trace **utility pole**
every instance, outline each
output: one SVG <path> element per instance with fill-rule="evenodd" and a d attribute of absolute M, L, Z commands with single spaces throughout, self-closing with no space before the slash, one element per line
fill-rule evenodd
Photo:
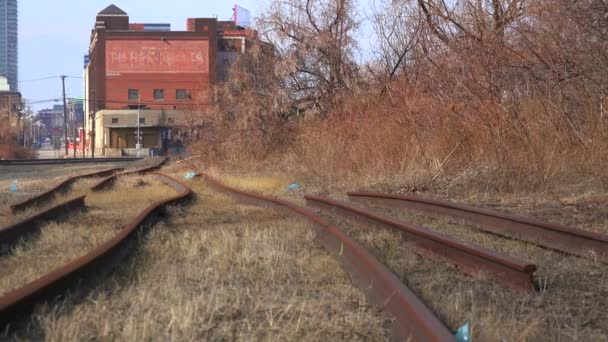
<path fill-rule="evenodd" d="M 140 120 L 141 100 L 141 96 L 139 92 L 138 94 L 138 103 L 137 122 L 137 133 L 136 152 L 136 157 L 139 158 L 140 156 L 141 141 L 140 134 Z"/>
<path fill-rule="evenodd" d="M 96 131 L 95 124 L 97 107 L 96 94 L 95 89 L 92 89 L 93 95 L 93 113 L 90 117 L 92 130 L 91 131 L 91 158 L 95 159 L 95 139 Z M 89 109 L 90 111 L 90 107 L 89 105 Z"/>
<path fill-rule="evenodd" d="M 8 95 L 8 126 L 7 130 L 9 138 L 8 143 L 9 149 L 12 142 L 11 140 L 12 130 L 11 124 L 12 108 L 12 96 L 10 92 Z"/>
<path fill-rule="evenodd" d="M 65 80 L 66 76 L 65 75 L 61 75 L 60 77 L 62 81 L 63 97 L 64 125 L 64 132 L 65 152 L 65 158 L 69 157 L 68 156 L 68 149 L 67 128 L 67 107 L 65 89 Z"/>
<path fill-rule="evenodd" d="M 75 113 L 75 99 L 72 99 L 72 103 L 70 105 L 71 123 L 72 127 L 73 139 L 73 157 L 76 158 L 76 148 L 77 150 L 76 142 L 77 130 L 76 126 Z"/>
<path fill-rule="evenodd" d="M 83 131 L 81 144 L 82 148 L 83 159 L 86 158 L 86 142 L 87 130 L 89 126 L 89 125 L 86 124 L 89 123 L 89 119 L 90 103 L 88 100 L 89 96 L 89 94 L 87 94 L 87 86 L 86 73 L 85 75 L 85 79 L 84 83 L 85 85 L 83 91 L 83 97 L 84 95 L 83 104 Z"/>

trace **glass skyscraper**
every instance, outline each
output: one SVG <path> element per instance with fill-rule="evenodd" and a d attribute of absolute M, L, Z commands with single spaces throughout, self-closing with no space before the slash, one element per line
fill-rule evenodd
<path fill-rule="evenodd" d="M 0 0 L 0 76 L 4 76 L 8 78 L 8 82 L 12 91 L 18 91 L 18 7 L 17 0 Z"/>

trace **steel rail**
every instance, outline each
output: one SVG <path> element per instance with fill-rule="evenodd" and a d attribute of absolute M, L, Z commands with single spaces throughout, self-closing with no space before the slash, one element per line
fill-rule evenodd
<path fill-rule="evenodd" d="M 41 222 L 52 219 L 55 220 L 71 212 L 83 209 L 85 205 L 85 195 L 66 201 L 50 208 L 41 211 L 14 224 L 0 228 L 0 254 L 13 246 L 19 241 L 38 232 Z"/>
<path fill-rule="evenodd" d="M 91 186 L 90 190 L 94 192 L 101 191 L 111 186 L 114 182 L 119 176 L 123 176 L 137 174 L 143 174 L 159 170 L 168 160 L 168 157 L 163 157 L 160 162 L 155 165 L 136 169 L 129 171 L 123 171 L 122 173 L 114 174 L 108 177 L 103 179 L 99 182 Z"/>
<path fill-rule="evenodd" d="M 192 195 L 192 191 L 185 183 L 162 174 L 154 174 L 160 181 L 174 188 L 179 193 L 169 198 L 155 202 L 142 211 L 122 228 L 113 238 L 90 251 L 85 255 L 70 262 L 52 271 L 24 286 L 0 297 L 0 330 L 32 312 L 36 304 L 46 301 L 52 301 L 67 291 L 90 283 L 102 276 L 107 274 L 117 267 L 126 256 L 131 253 L 137 242 L 138 232 L 142 230 L 145 222 L 154 214 L 159 212 L 163 207 L 185 199 Z"/>
<path fill-rule="evenodd" d="M 110 169 L 83 174 L 73 176 L 69 177 L 50 189 L 40 194 L 19 203 L 11 205 L 10 208 L 13 212 L 16 212 L 24 210 L 29 207 L 33 206 L 38 205 L 43 202 L 50 200 L 54 195 L 60 192 L 65 191 L 76 181 L 80 179 L 95 177 L 99 177 L 114 173 L 123 170 L 123 168 L 113 168 Z"/>
<path fill-rule="evenodd" d="M 140 160 L 142 158 L 128 157 L 124 157 L 120 158 L 97 158 L 93 159 L 87 158 L 77 158 L 55 159 L 42 159 L 4 160 L 0 160 L 0 166 L 12 166 L 35 165 L 49 165 L 78 164 L 98 163 L 121 162 L 127 162 Z"/>
<path fill-rule="evenodd" d="M 394 318 L 393 325 L 393 339 L 403 341 L 455 341 L 454 337 L 445 326 L 420 299 L 368 251 L 335 226 L 330 224 L 319 216 L 306 209 L 284 200 L 265 196 L 230 187 L 207 175 L 203 174 L 205 181 L 216 191 L 229 195 L 244 203 L 273 208 L 292 215 L 296 214 L 305 218 L 311 222 L 319 238 L 326 249 L 338 259 L 342 266 L 349 274 L 354 282 L 366 295 L 369 301 Z"/>
<path fill-rule="evenodd" d="M 534 291 L 533 276 L 536 269 L 535 265 L 476 245 L 455 240 L 445 234 L 439 233 L 423 227 L 413 226 L 397 220 L 360 208 L 354 207 L 342 202 L 316 196 L 305 195 L 307 206 L 342 216 L 344 218 L 360 222 L 367 226 L 386 228 L 396 231 L 404 241 L 412 243 L 417 253 L 429 257 L 441 259 L 456 265 L 466 274 L 477 277 L 494 279 L 514 289 L 526 291 Z"/>
<path fill-rule="evenodd" d="M 367 192 L 349 192 L 348 196 L 353 201 L 379 206 L 386 206 L 424 212 L 433 216 L 445 216 L 459 219 L 476 227 L 481 230 L 495 234 L 528 242 L 533 244 L 578 256 L 600 261 L 608 264 L 608 235 L 583 230 L 571 227 L 550 223 L 546 223 L 530 218 L 497 212 L 449 202 L 419 198 L 418 197 Z"/>

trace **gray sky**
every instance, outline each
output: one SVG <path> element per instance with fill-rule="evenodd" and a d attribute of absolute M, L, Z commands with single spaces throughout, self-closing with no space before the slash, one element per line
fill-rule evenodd
<path fill-rule="evenodd" d="M 57 77 L 44 80 L 31 81 L 37 79 L 57 76 L 62 74 L 81 77 L 83 72 L 83 56 L 87 54 L 91 31 L 97 13 L 113 3 L 129 14 L 131 22 L 150 23 L 170 23 L 173 30 L 185 30 L 187 17 L 211 17 L 216 16 L 221 20 L 231 19 L 233 5 L 237 4 L 250 10 L 253 18 L 263 9 L 268 0 L 199 1 L 191 0 L 172 0 L 168 1 L 150 0 L 65 0 L 49 1 L 19 0 L 19 67 L 20 91 L 27 102 L 61 98 L 61 80 Z M 83 93 L 82 78 L 67 78 L 66 83 L 66 92 L 69 97 L 80 97 Z M 49 102 L 30 104 L 34 110 L 51 107 L 61 102 Z M 359 43 L 364 46 L 368 44 L 364 42 Z"/>

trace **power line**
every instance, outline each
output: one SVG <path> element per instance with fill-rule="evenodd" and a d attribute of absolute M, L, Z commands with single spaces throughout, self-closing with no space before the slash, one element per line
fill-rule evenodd
<path fill-rule="evenodd" d="M 35 104 L 39 104 L 51 102 L 57 102 L 61 100 L 61 98 L 54 98 L 56 99 L 38 100 L 26 100 L 24 101 L 26 105 Z"/>
<path fill-rule="evenodd" d="M 54 79 L 60 77 L 58 76 L 50 76 L 48 77 L 38 78 L 34 79 L 24 80 L 19 81 L 19 83 L 34 82 L 38 81 Z"/>
<path fill-rule="evenodd" d="M 19 81 L 19 83 L 35 82 L 40 81 L 49 80 L 54 79 L 61 78 L 60 74 L 55 76 L 51 76 L 38 78 L 34 79 L 24 80 Z M 77 76 L 65 75 L 66 78 L 74 78 L 83 79 L 83 77 L 79 76 Z"/>

